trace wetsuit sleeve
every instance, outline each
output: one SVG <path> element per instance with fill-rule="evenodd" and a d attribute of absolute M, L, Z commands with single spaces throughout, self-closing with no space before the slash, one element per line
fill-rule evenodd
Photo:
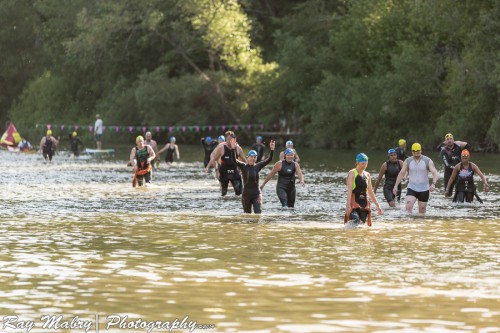
<path fill-rule="evenodd" d="M 244 169 L 243 168 L 246 164 L 246 163 L 239 161 L 236 156 L 236 149 L 231 149 L 230 155 L 232 162 L 236 164 L 240 169 Z"/>
<path fill-rule="evenodd" d="M 256 169 L 259 171 L 264 167 L 269 164 L 272 160 L 273 158 L 274 150 L 271 150 L 269 157 L 265 160 L 261 161 L 256 164 Z"/>
<path fill-rule="evenodd" d="M 444 164 L 446 168 L 453 168 L 455 167 L 451 166 L 450 161 L 449 163 L 447 155 L 444 149 L 441 149 L 441 150 L 440 154 Z"/>

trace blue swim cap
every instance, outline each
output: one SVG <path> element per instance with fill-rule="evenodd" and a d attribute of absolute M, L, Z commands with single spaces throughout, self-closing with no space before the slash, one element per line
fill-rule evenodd
<path fill-rule="evenodd" d="M 361 153 L 356 156 L 356 162 L 368 162 L 368 156 L 366 154 L 362 153 Z"/>
<path fill-rule="evenodd" d="M 285 151 L 285 155 L 294 155 L 294 150 L 290 148 L 287 148 Z"/>
<path fill-rule="evenodd" d="M 247 157 L 253 156 L 255 157 L 257 156 L 257 152 L 254 150 L 250 150 L 247 155 Z"/>
<path fill-rule="evenodd" d="M 286 142 L 286 146 L 293 146 L 293 142 L 290 140 Z"/>
<path fill-rule="evenodd" d="M 170 141 L 174 141 L 175 143 L 176 139 L 175 137 L 174 137 L 170 137 Z"/>
<path fill-rule="evenodd" d="M 396 150 L 392 148 L 388 150 L 388 155 L 393 154 L 391 153 L 396 153 Z"/>
<path fill-rule="evenodd" d="M 218 138 L 218 140 L 225 142 L 225 137 L 222 135 L 221 134 Z"/>
<path fill-rule="evenodd" d="M 262 142 L 262 140 L 263 140 L 261 136 L 259 136 L 255 139 L 258 141 Z"/>
<path fill-rule="evenodd" d="M 209 136 L 207 136 L 205 140 L 207 143 L 211 143 L 212 142 L 212 138 Z"/>

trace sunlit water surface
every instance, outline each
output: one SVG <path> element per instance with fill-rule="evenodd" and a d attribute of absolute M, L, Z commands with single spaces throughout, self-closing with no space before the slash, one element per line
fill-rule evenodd
<path fill-rule="evenodd" d="M 221 199 L 216 178 L 202 173 L 202 163 L 195 161 L 195 147 L 185 160 L 167 169 L 163 164 L 154 175 L 153 184 L 144 190 L 131 188 L 132 176 L 123 156 L 70 158 L 64 152 L 57 155 L 51 165 L 45 165 L 40 155 L 16 154 L 0 151 L 2 212 L 0 219 L 0 320 L 6 316 L 18 316 L 17 324 L 31 320 L 36 324 L 30 332 L 47 332 L 41 319 L 45 315 L 62 315 L 60 327 L 52 332 L 83 332 L 83 327 L 61 325 L 77 317 L 93 324 L 90 331 L 129 332 L 147 332 L 148 328 L 137 326 L 108 326 L 113 314 L 130 323 L 136 320 L 170 322 L 183 319 L 216 326 L 206 331 L 198 326 L 183 331 L 234 332 L 500 332 L 500 270 L 498 200 L 500 173 L 486 172 L 493 192 L 481 194 L 485 204 L 454 207 L 442 194 L 432 194 L 426 217 L 408 216 L 402 208 L 390 209 L 385 202 L 383 217 L 375 217 L 373 228 L 345 229 L 342 221 L 345 202 L 345 176 L 352 163 L 344 161 L 341 167 L 336 166 L 334 156 L 321 160 L 314 156 L 303 164 L 307 186 L 299 187 L 296 210 L 281 210 L 274 192 L 275 179 L 264 190 L 263 215 L 242 215 L 241 200 L 232 193 Z M 3 326 L 0 331 L 27 332 L 21 328 L 13 329 Z M 369 167 L 374 176 L 378 173 L 379 162 Z M 164 328 L 153 327 L 152 332 L 169 332 Z"/>

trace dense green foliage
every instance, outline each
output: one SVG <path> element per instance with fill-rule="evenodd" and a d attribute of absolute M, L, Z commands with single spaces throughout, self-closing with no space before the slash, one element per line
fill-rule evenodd
<path fill-rule="evenodd" d="M 10 118 L 22 132 L 41 133 L 34 124 L 57 123 L 93 124 L 95 113 L 101 113 L 107 125 L 197 125 L 263 122 L 269 130 L 284 113 L 291 130 L 301 130 L 304 134 L 302 143 L 313 146 L 385 148 L 394 146 L 400 137 L 434 147 L 448 131 L 478 147 L 496 151 L 500 144 L 500 0 L 471 1 L 439 0 L 258 0 L 79 0 L 69 1 L 47 0 L 0 0 L 0 51 L 0 113 L 2 124 Z"/>

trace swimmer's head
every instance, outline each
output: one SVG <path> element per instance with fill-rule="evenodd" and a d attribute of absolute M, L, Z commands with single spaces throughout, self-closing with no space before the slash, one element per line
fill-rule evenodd
<path fill-rule="evenodd" d="M 414 143 L 412 146 L 412 152 L 418 152 L 422 150 L 421 145 L 418 143 Z"/>
<path fill-rule="evenodd" d="M 254 150 L 250 150 L 247 155 L 247 157 L 257 157 L 257 152 Z"/>
<path fill-rule="evenodd" d="M 359 153 L 356 157 L 356 162 L 368 162 L 368 157 L 367 155 L 363 153 Z"/>
<path fill-rule="evenodd" d="M 48 136 L 52 135 L 52 131 L 49 129 L 48 131 L 47 129 L 46 135 Z"/>
<path fill-rule="evenodd" d="M 212 138 L 209 136 L 208 135 L 205 139 L 206 144 L 207 143 L 211 143 L 212 142 Z"/>

